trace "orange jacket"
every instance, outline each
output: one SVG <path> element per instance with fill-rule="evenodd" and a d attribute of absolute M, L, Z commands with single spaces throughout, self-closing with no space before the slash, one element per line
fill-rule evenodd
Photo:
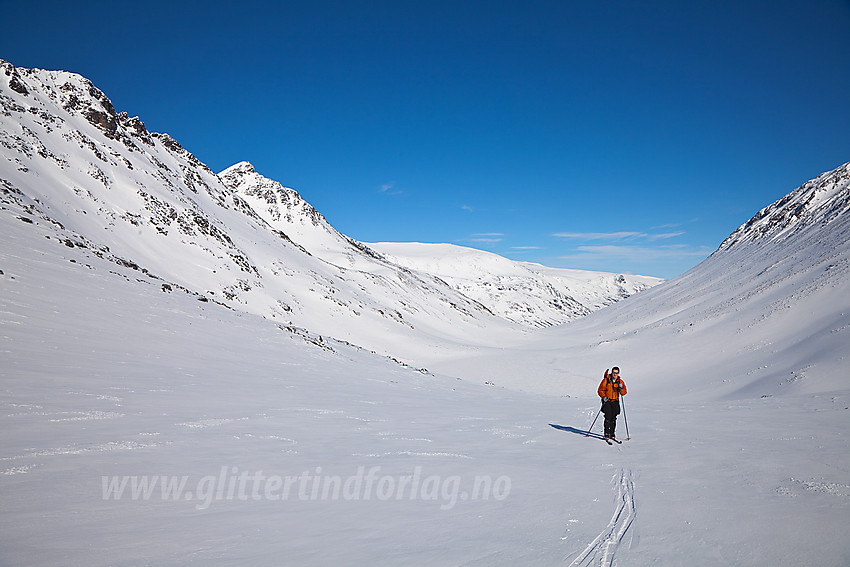
<path fill-rule="evenodd" d="M 606 397 L 613 400 L 618 399 L 620 395 L 624 395 L 628 393 L 624 381 L 620 378 L 615 378 L 606 370 L 604 379 L 600 384 L 598 390 L 598 394 L 601 398 Z"/>

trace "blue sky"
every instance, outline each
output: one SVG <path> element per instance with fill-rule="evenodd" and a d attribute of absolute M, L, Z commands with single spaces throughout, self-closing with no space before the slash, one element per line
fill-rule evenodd
<path fill-rule="evenodd" d="M 244 159 L 252 162 L 259 172 L 299 191 L 341 231 L 362 241 L 452 242 L 546 265 L 672 277 L 697 264 L 755 212 L 817 175 L 850 160 L 850 53 L 850 2 L 837 0 L 777 1 L 505 1 L 227 2 L 4 2 L 0 57 L 18 66 L 71 70 L 89 78 L 111 98 L 117 109 L 140 117 L 152 131 L 168 132 L 216 172 Z"/>

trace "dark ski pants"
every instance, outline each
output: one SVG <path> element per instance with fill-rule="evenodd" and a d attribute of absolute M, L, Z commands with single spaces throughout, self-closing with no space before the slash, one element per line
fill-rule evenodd
<path fill-rule="evenodd" d="M 615 437 L 615 433 L 617 416 L 620 412 L 620 405 L 619 400 L 608 400 L 602 404 L 602 411 L 605 416 L 604 425 L 604 436 L 609 437 Z"/>

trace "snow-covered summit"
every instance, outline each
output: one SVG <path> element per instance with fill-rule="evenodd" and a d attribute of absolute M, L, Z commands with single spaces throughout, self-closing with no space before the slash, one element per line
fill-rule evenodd
<path fill-rule="evenodd" d="M 230 187 L 240 194 L 256 202 L 261 205 L 257 211 L 266 222 L 275 223 L 282 220 L 289 229 L 296 223 L 301 225 L 308 224 L 321 227 L 325 232 L 339 234 L 327 222 L 321 214 L 301 197 L 295 190 L 285 187 L 278 182 L 267 178 L 257 173 L 253 165 L 246 161 L 242 161 L 219 173 L 219 177 Z"/>
<path fill-rule="evenodd" d="M 272 230 L 285 235 L 294 242 L 304 251 L 337 265 L 364 270 L 372 269 L 376 260 L 383 260 L 380 256 L 363 244 L 339 232 L 311 205 L 296 191 L 258 173 L 250 162 L 242 161 L 222 171 L 219 175 L 223 182 L 255 212 Z"/>

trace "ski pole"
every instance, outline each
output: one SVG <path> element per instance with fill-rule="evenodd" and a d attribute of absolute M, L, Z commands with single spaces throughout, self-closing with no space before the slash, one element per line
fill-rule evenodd
<path fill-rule="evenodd" d="M 589 436 L 590 433 L 596 420 L 597 420 L 601 412 L 601 409 L 600 409 L 593 421 L 585 436 Z"/>
<path fill-rule="evenodd" d="M 625 440 L 630 440 L 628 425 L 628 424 L 625 407 L 624 402 L 624 397 L 620 396 L 625 425 L 626 430 L 627 434 L 627 439 Z"/>

